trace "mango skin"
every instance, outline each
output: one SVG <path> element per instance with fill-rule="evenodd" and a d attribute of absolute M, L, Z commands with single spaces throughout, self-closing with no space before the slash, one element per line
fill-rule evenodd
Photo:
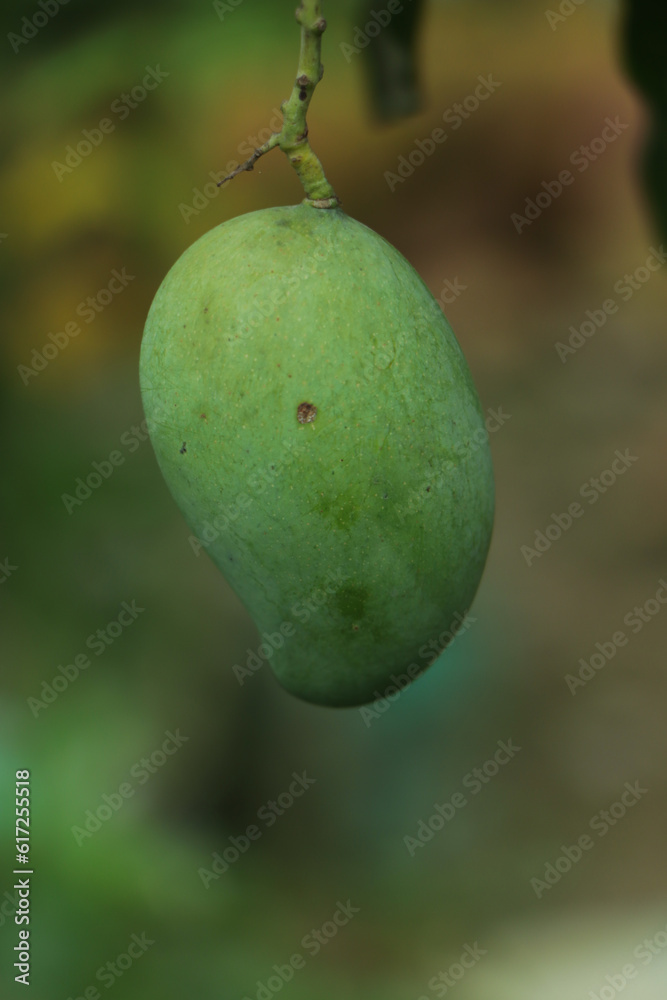
<path fill-rule="evenodd" d="M 298 698 L 325 705 L 351 707 L 382 697 L 395 675 L 421 672 L 444 646 L 442 635 L 468 610 L 478 586 L 490 544 L 494 506 L 492 465 L 480 402 L 463 354 L 435 299 L 406 259 L 384 239 L 340 210 L 322 210 L 305 204 L 261 210 L 231 219 L 208 232 L 183 253 L 159 287 L 147 319 L 141 351 L 140 376 L 144 407 L 159 466 L 194 535 L 193 550 L 206 549 L 253 617 L 261 636 L 253 666 L 268 658 L 281 684 Z M 303 402 L 317 408 L 314 419 L 301 423 L 296 413 Z"/>

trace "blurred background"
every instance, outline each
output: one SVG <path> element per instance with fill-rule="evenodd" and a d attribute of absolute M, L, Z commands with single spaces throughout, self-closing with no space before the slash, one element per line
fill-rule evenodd
<path fill-rule="evenodd" d="M 466 629 L 423 677 L 376 715 L 314 707 L 283 693 L 266 666 L 240 686 L 233 671 L 259 643 L 252 621 L 205 554 L 193 555 L 187 528 L 161 477 L 144 429 L 137 370 L 143 322 L 158 285 L 178 256 L 205 231 L 240 213 L 302 199 L 287 159 L 276 152 L 220 191 L 209 176 L 246 157 L 289 93 L 299 46 L 292 2 L 30 3 L 8 0 L 3 9 L 0 257 L 2 306 L 2 468 L 0 774 L 0 993 L 15 995 L 14 772 L 30 768 L 32 795 L 31 996 L 36 1000 L 176 997 L 317 1000 L 421 1000 L 454 992 L 460 1000 L 664 999 L 667 984 L 665 641 L 667 612 L 656 596 L 667 573 L 664 381 L 666 274 L 640 178 L 648 112 L 621 65 L 621 8 L 613 2 L 552 3 L 471 0 L 427 3 L 418 37 L 422 108 L 409 118 L 378 124 L 360 46 L 368 19 L 351 0 L 325 4 L 324 77 L 309 111 L 311 141 L 348 213 L 382 234 L 410 260 L 444 307 L 471 366 L 485 409 L 504 416 L 490 425 L 497 484 L 497 518 L 487 569 Z M 579 500 L 584 513 L 537 555 L 536 536 Z M 448 138 L 397 182 L 398 166 L 439 126 Z M 489 765 L 500 740 L 522 749 L 501 767 Z M 490 73 L 499 86 L 475 107 L 470 95 Z M 458 792 L 466 801 L 446 823 L 436 811 Z M 574 180 L 551 199 L 546 189 L 568 168 Z M 297 799 L 288 790 L 303 772 L 315 782 Z M 621 475 L 610 471 L 617 450 L 633 457 Z M 482 768 L 480 789 L 468 776 Z"/>

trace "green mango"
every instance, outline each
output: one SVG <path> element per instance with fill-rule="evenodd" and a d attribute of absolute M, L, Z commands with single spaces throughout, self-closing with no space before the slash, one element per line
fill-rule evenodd
<path fill-rule="evenodd" d="M 304 204 L 265 209 L 234 218 L 208 232 L 183 253 L 159 287 L 148 316 L 141 351 L 141 396 L 160 468 L 193 533 L 190 538 L 194 552 L 207 551 L 253 616 L 261 637 L 247 673 L 268 659 L 284 688 L 306 701 L 345 707 L 370 702 L 422 671 L 444 646 L 472 603 L 490 545 L 494 504 L 492 465 L 480 403 L 463 354 L 435 299 L 406 259 L 384 239 L 337 208 L 323 209 Z"/>

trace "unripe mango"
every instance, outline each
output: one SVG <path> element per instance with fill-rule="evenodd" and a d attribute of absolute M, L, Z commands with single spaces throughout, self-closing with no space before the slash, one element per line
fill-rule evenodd
<path fill-rule="evenodd" d="M 423 669 L 434 656 L 433 643 L 466 613 L 476 592 L 490 543 L 494 503 L 492 468 L 480 403 L 462 352 L 436 301 L 407 260 L 383 238 L 339 210 L 303 205 L 266 209 L 233 218 L 204 235 L 179 258 L 157 292 L 147 320 L 141 352 L 141 387 L 151 437 L 161 470 L 195 537 L 193 547 L 205 547 L 252 615 L 265 644 L 262 651 L 285 688 L 307 701 L 346 707 L 372 701 L 389 685 L 391 675 Z"/>

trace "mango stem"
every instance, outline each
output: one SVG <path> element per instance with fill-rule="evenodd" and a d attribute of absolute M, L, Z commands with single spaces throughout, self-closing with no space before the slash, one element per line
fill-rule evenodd
<path fill-rule="evenodd" d="M 301 182 L 306 194 L 306 202 L 317 208 L 336 208 L 340 203 L 333 188 L 327 180 L 321 162 L 313 151 L 308 140 L 307 113 L 315 88 L 324 74 L 321 59 L 321 39 L 327 23 L 322 17 L 319 0 L 302 0 L 301 6 L 296 10 L 296 18 L 301 27 L 301 47 L 296 79 L 290 97 L 282 103 L 283 121 L 280 131 L 272 134 L 268 141 L 254 151 L 250 158 L 217 183 L 219 187 L 242 172 L 252 170 L 258 159 L 277 146 L 287 155 Z"/>

